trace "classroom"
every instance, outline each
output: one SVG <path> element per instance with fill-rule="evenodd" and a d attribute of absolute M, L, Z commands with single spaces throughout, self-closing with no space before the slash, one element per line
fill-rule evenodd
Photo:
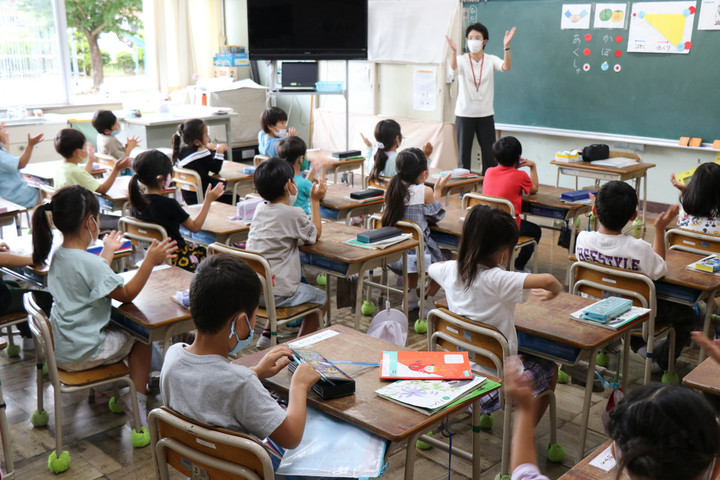
<path fill-rule="evenodd" d="M 720 347 L 717 297 L 720 292 L 720 146 L 714 76 L 720 27 L 718 0 L 607 2 L 536 0 L 0 0 L 0 351 L 0 478 L 34 479 L 395 478 L 550 479 L 720 479 Z"/>

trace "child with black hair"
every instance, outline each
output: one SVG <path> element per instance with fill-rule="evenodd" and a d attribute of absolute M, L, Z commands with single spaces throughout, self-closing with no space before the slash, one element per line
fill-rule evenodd
<path fill-rule="evenodd" d="M 513 136 L 507 136 L 499 139 L 492 144 L 492 151 L 498 166 L 487 169 L 483 182 L 483 194 L 508 199 L 513 205 L 517 224 L 520 236 L 531 236 L 539 244 L 542 234 L 541 228 L 536 224 L 521 218 L 522 206 L 522 194 L 535 194 L 539 187 L 538 175 L 536 165 L 533 161 L 521 157 L 522 153 L 522 147 L 519 141 Z M 514 262 L 514 268 L 519 271 L 523 271 L 534 250 L 533 244 L 523 247 Z M 520 170 L 523 167 L 529 167 L 530 175 Z"/>
<path fill-rule="evenodd" d="M 192 272 L 206 255 L 206 249 L 185 240 L 178 229 L 181 225 L 193 233 L 200 231 L 205 221 L 212 202 L 221 197 L 224 191 L 224 185 L 220 182 L 213 189 L 209 184 L 206 190 L 202 208 L 193 219 L 189 215 L 175 199 L 165 196 L 163 191 L 168 187 L 172 176 L 172 164 L 170 159 L 163 153 L 157 150 L 147 150 L 138 155 L 134 163 L 135 173 L 132 178 L 129 187 L 130 200 L 134 210 L 134 215 L 140 220 L 158 224 L 164 227 L 169 237 L 176 241 L 178 248 L 172 264 Z M 140 184 L 144 185 L 144 194 L 141 188 Z"/>
<path fill-rule="evenodd" d="M 128 137 L 125 146 L 117 139 L 117 135 L 121 132 L 119 121 L 113 112 L 108 110 L 98 110 L 93 116 L 92 121 L 92 125 L 98 132 L 96 143 L 97 145 L 98 153 L 111 156 L 117 160 L 123 159 L 129 156 L 131 151 L 139 144 L 139 139 L 135 136 Z"/>
<path fill-rule="evenodd" d="M 65 160 L 56 173 L 55 180 L 55 187 L 59 188 L 68 185 L 80 185 L 93 192 L 103 194 L 107 192 L 113 184 L 120 173 L 131 165 L 129 158 L 125 158 L 115 163 L 105 180 L 101 183 L 90 174 L 95 160 L 93 146 L 87 144 L 85 136 L 78 130 L 67 128 L 59 131 L 54 140 L 55 149 Z M 86 162 L 84 170 L 77 165 L 82 162 Z"/>
<path fill-rule="evenodd" d="M 277 144 L 277 153 L 280 158 L 287 161 L 293 167 L 295 175 L 294 178 L 298 191 L 296 200 L 292 206 L 300 207 L 308 216 L 311 214 L 310 207 L 310 194 L 312 189 L 315 173 L 315 169 L 318 168 L 322 171 L 322 165 L 312 165 L 309 172 L 305 178 L 302 174 L 303 165 L 307 165 L 307 161 L 305 157 L 307 150 L 305 142 L 299 136 L 289 136 L 281 139 Z"/>
<path fill-rule="evenodd" d="M 610 181 L 601 187 L 594 199 L 593 212 L 599 223 L 598 231 L 582 231 L 577 235 L 575 251 L 578 260 L 592 262 L 645 274 L 652 280 L 656 280 L 667 274 L 666 254 L 664 235 L 665 229 L 678 213 L 679 205 L 670 206 L 666 211 L 659 214 L 655 222 L 655 237 L 652 245 L 645 241 L 622 233 L 625 225 L 636 218 L 638 200 L 636 191 L 627 183 L 619 181 Z M 691 308 L 669 301 L 657 300 L 657 308 L 656 323 L 668 322 L 673 324 L 676 334 L 675 356 L 679 356 L 683 347 L 689 343 L 694 314 Z M 665 342 L 659 350 L 650 353 L 658 364 L 656 368 L 667 369 L 669 344 Z M 632 349 L 644 356 L 647 351 L 638 337 L 632 337 Z"/>
<path fill-rule="evenodd" d="M 518 237 L 516 222 L 507 212 L 484 205 L 477 205 L 471 209 L 464 222 L 457 260 L 432 264 L 428 270 L 430 277 L 444 289 L 450 311 L 476 322 L 497 328 L 507 340 L 510 354 L 517 355 L 518 343 L 514 320 L 515 305 L 526 301 L 531 289 L 545 301 L 556 296 L 564 288 L 552 274 L 536 274 L 508 271 L 500 266 L 507 264 L 507 259 L 516 245 Z M 554 390 L 557 379 L 557 368 L 554 362 L 529 355 L 523 355 L 523 373 L 531 382 L 535 395 L 549 388 Z M 497 392 L 485 396 L 481 401 L 482 424 L 488 427 L 492 425 L 491 413 L 500 408 Z M 543 397 L 542 408 L 537 412 L 535 423 L 540 420 L 549 401 L 549 397 Z"/>
<path fill-rule="evenodd" d="M 681 191 L 680 199 L 681 207 L 677 221 L 678 227 L 707 234 L 720 235 L 720 165 L 713 162 L 706 162 L 697 167 L 687 186 L 680 183 L 675 179 L 675 174 L 670 175 L 672 184 Z"/>
<path fill-rule="evenodd" d="M 191 119 L 181 123 L 172 138 L 172 161 L 177 167 L 195 170 L 200 176 L 203 191 L 207 190 L 210 184 L 214 189 L 221 181 L 211 175 L 210 172 L 219 173 L 223 166 L 224 154 L 229 148 L 226 144 L 214 144 L 210 143 L 207 124 L 203 120 L 197 119 Z M 198 204 L 198 198 L 196 192 L 181 190 L 183 199 L 187 205 Z M 219 199 L 226 203 L 231 203 L 231 197 L 228 195 Z"/>
<path fill-rule="evenodd" d="M 277 147 L 278 142 L 283 138 L 297 135 L 297 130 L 293 127 L 287 128 L 288 117 L 285 111 L 278 107 L 270 107 L 263 111 L 260 119 L 261 129 L 258 133 L 258 150 L 260 154 L 272 157 L 278 156 Z"/>
<path fill-rule="evenodd" d="M 374 130 L 375 143 L 371 143 L 362 133 L 360 134 L 367 148 L 365 155 L 365 169 L 369 174 L 369 179 L 378 182 L 381 177 L 393 177 L 397 172 L 396 161 L 397 151 L 403 139 L 400 125 L 394 120 L 388 118 L 377 123 Z M 433 151 L 432 143 L 428 142 L 421 148 L 427 158 Z"/>
<path fill-rule="evenodd" d="M 146 387 L 151 365 L 151 345 L 138 341 L 131 335 L 110 325 L 111 301 L 132 302 L 145 285 L 154 267 L 172 256 L 176 249 L 175 242 L 168 238 L 160 243 L 153 241 L 139 269 L 127 283 L 110 268 L 114 253 L 122 244 L 122 232 L 114 231 L 104 237 L 102 253 L 98 256 L 86 251 L 87 247 L 96 240 L 100 230 L 98 220 L 99 204 L 96 196 L 79 184 L 60 188 L 54 195 L 51 202 L 37 206 L 32 218 L 33 234 L 33 263 L 37 265 L 45 263 L 52 246 L 53 231 L 47 214 L 51 213 L 54 226 L 62 233 L 63 243 L 54 252 L 48 274 L 48 289 L 55 300 L 49 316 L 54 340 L 54 351 L 58 367 L 67 371 L 78 371 L 115 363 L 127 357 L 130 374 L 136 389 L 141 411 L 141 421 L 145 424 Z"/>
<path fill-rule="evenodd" d="M 0 197 L 27 208 L 33 208 L 39 201 L 39 197 L 38 190 L 27 184 L 24 180 L 20 172 L 29 162 L 34 148 L 43 138 L 43 133 L 33 137 L 29 134 L 27 136 L 27 145 L 24 151 L 20 157 L 15 157 L 8 152 L 9 142 L 9 135 L 8 131 L 5 127 L 4 123 L 0 123 Z"/>
<path fill-rule="evenodd" d="M 190 285 L 190 310 L 196 329 L 195 339 L 191 345 L 177 343 L 168 348 L 161 374 L 161 388 L 163 403 L 179 413 L 202 423 L 254 435 L 260 439 L 269 438 L 283 448 L 294 448 L 301 442 L 305 424 L 307 391 L 320 377 L 310 364 L 301 364 L 293 374 L 288 395 L 287 411 L 276 403 L 260 381 L 272 376 L 288 366 L 292 353 L 286 345 L 280 345 L 270 350 L 256 366 L 250 368 L 230 362 L 227 356 L 236 354 L 249 345 L 254 335 L 255 313 L 261 293 L 260 282 L 255 272 L 242 260 L 229 255 L 217 254 L 210 256 L 199 265 Z"/>
<path fill-rule="evenodd" d="M 294 179 L 294 171 L 289 163 L 277 157 L 273 157 L 261 163 L 255 171 L 253 180 L 257 191 L 266 202 L 258 205 L 251 223 L 246 246 L 247 250 L 261 254 L 269 263 L 273 273 L 275 300 L 276 307 L 287 307 L 310 303 L 322 305 L 322 316 L 327 308 L 327 297 L 324 291 L 301 282 L 301 267 L 298 245 L 314 244 L 320 237 L 322 230 L 320 210 L 320 200 L 324 197 L 327 187 L 322 179 L 312 187 L 310 194 L 311 206 L 311 220 L 299 207 L 293 207 L 298 192 Z M 312 314 L 304 318 L 298 336 L 314 332 L 319 327 L 320 315 Z M 257 348 L 267 348 L 271 344 L 269 320 L 257 344 Z M 261 307 L 265 299 L 260 297 Z"/>

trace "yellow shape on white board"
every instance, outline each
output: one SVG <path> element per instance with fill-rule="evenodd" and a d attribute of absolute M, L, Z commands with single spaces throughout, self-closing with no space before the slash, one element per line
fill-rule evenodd
<path fill-rule="evenodd" d="M 657 30 L 672 44 L 676 46 L 682 41 L 687 18 L 682 14 L 645 13 L 644 19 Z"/>

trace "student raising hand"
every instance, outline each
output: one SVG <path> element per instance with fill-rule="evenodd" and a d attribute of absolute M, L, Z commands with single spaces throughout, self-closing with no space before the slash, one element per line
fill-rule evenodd
<path fill-rule="evenodd" d="M 317 182 L 314 183 L 311 192 L 311 199 L 320 201 L 320 200 L 324 199 L 327 189 L 327 185 L 324 178 L 320 178 Z"/>
<path fill-rule="evenodd" d="M 220 198 L 224 193 L 225 188 L 224 184 L 220 182 L 213 188 L 211 184 L 207 186 L 207 189 L 205 194 L 205 198 L 211 202 L 216 200 Z"/>
<path fill-rule="evenodd" d="M 108 234 L 104 236 L 103 241 L 103 248 L 100 256 L 107 260 L 110 265 L 113 260 L 114 254 L 122 245 L 124 240 L 123 237 L 123 232 L 114 230 Z"/>
<path fill-rule="evenodd" d="M 168 237 L 158 243 L 157 240 L 154 239 L 146 254 L 145 261 L 149 262 L 153 265 L 158 265 L 167 260 L 170 260 L 175 257 L 175 253 L 177 250 L 177 242 Z"/>
<path fill-rule="evenodd" d="M 372 145 L 372 144 L 368 138 L 363 135 L 365 134 L 361 133 L 360 134 L 360 135 L 363 141 L 367 147 L 371 147 Z"/>
<path fill-rule="evenodd" d="M 705 350 L 706 353 L 717 362 L 720 363 L 720 339 L 711 340 L 706 337 L 701 331 L 691 331 L 692 340 Z"/>
<path fill-rule="evenodd" d="M 426 157 L 429 157 L 432 153 L 434 149 L 433 145 L 429 142 L 428 142 L 423 145 L 422 150 Z"/>

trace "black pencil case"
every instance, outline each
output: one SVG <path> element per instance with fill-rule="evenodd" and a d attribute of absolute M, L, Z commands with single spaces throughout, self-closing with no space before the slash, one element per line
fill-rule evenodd
<path fill-rule="evenodd" d="M 360 191 L 350 193 L 350 198 L 355 199 L 361 200 L 376 197 L 382 196 L 386 193 L 382 190 L 378 189 L 368 189 Z"/>

